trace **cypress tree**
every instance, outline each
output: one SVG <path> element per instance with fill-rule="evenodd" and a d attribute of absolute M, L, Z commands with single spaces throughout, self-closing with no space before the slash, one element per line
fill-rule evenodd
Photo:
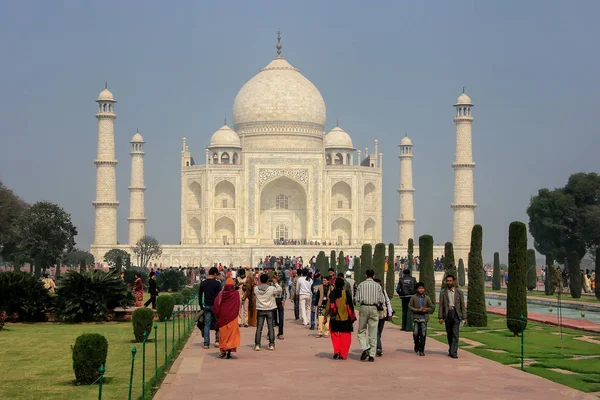
<path fill-rule="evenodd" d="M 582 278 L 580 266 L 580 260 L 579 256 L 576 251 L 569 254 L 568 261 L 569 282 L 569 286 L 570 292 L 572 297 L 577 299 L 581 297 L 582 287 Z"/>
<path fill-rule="evenodd" d="M 394 246 L 391 242 L 388 246 L 388 270 L 386 274 L 386 278 L 385 282 L 386 286 L 386 291 L 390 299 L 393 297 L 395 289 L 395 255 Z"/>
<path fill-rule="evenodd" d="M 468 272 L 468 297 L 467 302 L 468 306 L 467 311 L 467 319 L 469 326 L 483 327 L 487 326 L 487 317 L 485 301 L 484 273 L 483 269 L 482 246 L 482 229 L 481 225 L 475 225 L 472 230 L 471 241 L 468 264 L 469 265 Z"/>
<path fill-rule="evenodd" d="M 356 257 L 355 255 L 354 260 L 353 266 L 354 278 L 356 282 L 358 279 L 357 277 L 362 273 L 361 270 L 361 261 L 360 257 Z"/>
<path fill-rule="evenodd" d="M 372 268 L 372 262 L 373 252 L 371 244 L 363 244 L 361 254 L 361 273 L 359 277 L 355 276 L 356 283 L 361 283 L 366 279 L 365 275 L 365 271 Z"/>
<path fill-rule="evenodd" d="M 330 268 L 333 268 L 337 276 L 337 264 L 336 251 L 334 250 L 332 250 L 330 254 Z"/>
<path fill-rule="evenodd" d="M 598 300 L 600 300 L 600 247 L 596 249 L 595 258 L 595 295 Z"/>
<path fill-rule="evenodd" d="M 535 252 L 532 248 L 527 251 L 527 289 L 532 292 L 537 286 L 536 260 Z"/>
<path fill-rule="evenodd" d="M 316 269 L 322 273 L 326 273 L 327 269 L 326 267 L 326 263 L 327 259 L 324 251 L 320 251 L 317 256 L 316 263 Z"/>
<path fill-rule="evenodd" d="M 464 262 L 462 258 L 459 259 L 458 268 L 458 284 L 460 287 L 464 287 L 465 285 L 465 271 Z"/>
<path fill-rule="evenodd" d="M 408 258 L 407 262 L 407 266 L 405 268 L 412 272 L 413 271 L 414 255 L 414 242 L 412 238 L 411 237 L 408 241 L 408 249 L 407 254 L 408 252 L 407 258 Z"/>
<path fill-rule="evenodd" d="M 383 281 L 385 278 L 385 270 L 384 266 L 385 262 L 385 243 L 378 243 L 375 247 L 373 262 L 373 269 L 375 273 L 375 277 L 376 277 Z"/>
<path fill-rule="evenodd" d="M 499 253 L 495 251 L 494 256 L 493 272 L 492 285 L 492 289 L 495 290 L 500 290 L 501 288 L 501 275 L 500 268 Z"/>
<path fill-rule="evenodd" d="M 424 285 L 426 294 L 433 300 L 436 296 L 435 287 L 435 276 L 433 258 L 433 237 L 430 235 L 424 235 L 419 238 L 419 247 L 420 269 L 419 279 Z"/>
<path fill-rule="evenodd" d="M 445 244 L 443 261 L 444 265 L 444 275 L 442 280 L 441 287 L 443 290 L 446 286 L 446 278 L 448 274 L 450 274 L 455 277 L 455 281 L 457 277 L 457 268 L 456 266 L 452 242 L 446 242 Z"/>
<path fill-rule="evenodd" d="M 554 261 L 553 254 L 546 254 L 546 270 L 544 286 L 546 295 L 550 295 L 554 294 L 555 290 L 555 284 L 554 277 L 556 273 L 556 269 L 554 265 Z"/>
<path fill-rule="evenodd" d="M 336 275 L 341 272 L 345 272 L 347 269 L 347 263 L 346 265 L 344 254 L 341 250 L 338 256 L 338 260 L 337 264 Z"/>
<path fill-rule="evenodd" d="M 326 255 L 324 258 L 324 268 L 321 272 L 323 276 L 324 275 L 326 276 L 330 267 L 329 259 Z"/>
<path fill-rule="evenodd" d="M 527 265 L 527 233 L 525 224 L 518 221 L 510 223 L 509 232 L 509 263 L 508 267 L 509 283 L 507 291 L 507 311 L 506 316 L 507 328 L 517 337 L 521 331 L 521 316 L 525 317 L 523 323 L 527 323 L 527 292 L 526 287 Z"/>

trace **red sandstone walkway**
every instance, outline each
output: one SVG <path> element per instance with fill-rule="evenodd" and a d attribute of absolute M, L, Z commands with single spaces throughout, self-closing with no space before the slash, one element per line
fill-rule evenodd
<path fill-rule="evenodd" d="M 462 399 L 492 400 L 499 399 L 598 399 L 592 396 L 464 351 L 459 351 L 459 360 L 448 358 L 446 345 L 428 337 L 426 357 L 419 357 L 412 351 L 412 334 L 399 331 L 397 326 L 388 323 L 384 332 L 384 355 L 373 363 L 359 361 L 360 349 L 354 332 L 352 349 L 349 359 L 344 361 L 332 360 L 330 339 L 315 339 L 315 333 L 290 320 L 292 305 L 288 305 L 284 341 L 277 341 L 277 351 L 252 351 L 255 328 L 242 328 L 242 345 L 235 360 L 218 359 L 218 349 L 202 350 L 203 340 L 198 330 L 193 334 L 156 395 L 155 400 L 227 399 L 264 400 L 323 398 L 358 399 L 373 400 L 379 398 L 409 398 L 444 399 L 458 395 Z M 269 343 L 263 338 L 263 346 Z"/>

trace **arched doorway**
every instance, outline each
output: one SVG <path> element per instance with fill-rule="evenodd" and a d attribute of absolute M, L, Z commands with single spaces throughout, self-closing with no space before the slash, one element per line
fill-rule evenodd
<path fill-rule="evenodd" d="M 279 177 L 266 185 L 261 191 L 260 206 L 259 236 L 261 243 L 272 244 L 274 240 L 278 240 L 282 237 L 277 235 L 283 232 L 276 228 L 286 226 L 288 231 L 287 239 L 296 240 L 306 239 L 306 225 L 307 213 L 306 207 L 307 202 L 305 189 L 297 182 L 287 177 Z"/>
<path fill-rule="evenodd" d="M 215 188 L 215 199 L 214 208 L 235 208 L 235 189 L 234 185 L 230 182 L 225 180 L 218 183 Z"/>
<path fill-rule="evenodd" d="M 345 218 L 338 218 L 333 221 L 331 228 L 331 234 L 336 245 L 350 245 L 352 240 L 351 233 L 351 224 L 349 220 Z"/>
<path fill-rule="evenodd" d="M 193 217 L 189 222 L 189 233 L 188 237 L 189 243 L 193 243 L 197 244 L 201 243 L 201 222 L 195 217 Z"/>
<path fill-rule="evenodd" d="M 201 186 L 197 181 L 193 181 L 189 186 L 190 192 L 188 198 L 188 209 L 198 210 L 202 208 L 201 197 Z"/>
<path fill-rule="evenodd" d="M 226 217 L 220 217 L 215 223 L 215 244 L 231 245 L 235 243 L 235 224 L 230 218 Z"/>
<path fill-rule="evenodd" d="M 367 242 L 373 243 L 375 240 L 375 229 L 376 225 L 374 220 L 372 218 L 368 218 L 365 222 L 364 227 L 364 241 Z"/>
<path fill-rule="evenodd" d="M 364 190 L 364 204 L 365 210 L 369 210 L 371 211 L 376 209 L 376 192 L 375 194 L 376 189 L 374 185 L 374 184 L 369 182 L 365 187 Z"/>
<path fill-rule="evenodd" d="M 347 182 L 340 181 L 333 185 L 331 192 L 331 209 L 352 209 L 352 204 L 351 200 L 352 196 L 352 191 L 350 186 Z"/>

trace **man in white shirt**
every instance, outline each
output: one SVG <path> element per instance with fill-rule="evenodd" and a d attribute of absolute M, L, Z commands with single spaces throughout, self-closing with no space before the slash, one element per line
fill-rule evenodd
<path fill-rule="evenodd" d="M 311 310 L 312 292 L 312 284 L 311 273 L 307 270 L 302 270 L 301 275 L 296 284 L 296 293 L 299 297 L 299 306 L 302 323 L 304 326 L 308 326 L 309 324 Z"/>

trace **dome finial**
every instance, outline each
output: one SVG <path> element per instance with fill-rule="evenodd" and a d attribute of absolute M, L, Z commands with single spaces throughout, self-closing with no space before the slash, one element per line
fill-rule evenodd
<path fill-rule="evenodd" d="M 224 125 L 227 125 L 227 119 L 225 116 L 224 121 Z"/>
<path fill-rule="evenodd" d="M 276 46 L 277 52 L 277 58 L 281 58 L 281 51 L 282 47 L 281 42 L 281 33 L 280 29 L 278 29 L 277 34 L 278 35 L 277 38 L 278 42 Z"/>
<path fill-rule="evenodd" d="M 465 91 L 465 86 L 463 86 L 462 88 L 462 92 L 464 95 Z"/>
<path fill-rule="evenodd" d="M 107 81 L 105 81 L 105 89 L 107 89 Z"/>
<path fill-rule="evenodd" d="M 339 127 L 339 117 L 337 117 L 336 120 L 336 127 Z"/>

